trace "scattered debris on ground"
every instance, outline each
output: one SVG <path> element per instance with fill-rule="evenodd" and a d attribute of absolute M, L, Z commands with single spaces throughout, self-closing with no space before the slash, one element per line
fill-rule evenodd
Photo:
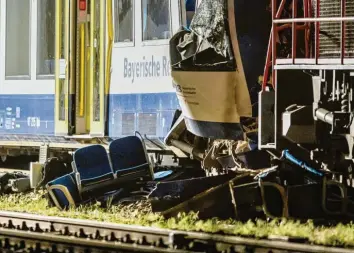
<path fill-rule="evenodd" d="M 291 152 L 286 150 L 279 159 L 273 159 L 272 163 L 264 158 L 264 154 L 245 141 L 234 142 L 231 146 L 236 151 L 230 156 L 225 156 L 224 163 L 226 159 L 231 159 L 235 162 L 234 167 L 221 174 L 207 176 L 201 168 L 165 167 L 153 167 L 147 155 L 143 140 L 137 136 L 130 136 L 114 140 L 110 143 L 108 154 L 103 146 L 96 144 L 79 149 L 75 151 L 71 160 L 65 161 L 55 158 L 50 158 L 43 166 L 35 189 L 43 189 L 47 191 L 46 197 L 50 206 L 55 206 L 61 210 L 81 206 L 92 206 L 99 202 L 102 208 L 108 208 L 113 205 L 128 205 L 141 201 L 150 202 L 152 212 L 158 212 L 166 218 L 176 217 L 180 213 L 196 212 L 201 219 L 219 218 L 246 221 L 251 219 L 284 218 L 326 220 L 336 220 L 343 221 L 351 218 L 354 208 L 354 189 L 331 178 L 332 174 L 315 169 L 293 156 Z M 18 192 L 28 192 L 34 178 L 18 174 L 5 173 L 0 179 L 1 187 L 5 193 Z M 229 145 L 228 143 L 220 141 L 219 145 Z"/>
<path fill-rule="evenodd" d="M 4 210 L 63 217 L 87 219 L 109 222 L 150 226 L 191 231 L 199 231 L 265 238 L 269 236 L 288 236 L 305 238 L 313 243 L 327 245 L 354 246 L 354 226 L 353 222 L 343 225 L 337 221 L 325 226 L 315 226 L 319 220 L 325 221 L 342 216 L 343 212 L 350 213 L 352 203 L 350 199 L 354 194 L 340 183 L 334 183 L 323 174 L 319 175 L 310 170 L 304 163 L 297 167 L 291 166 L 299 160 L 285 152 L 280 160 L 271 167 L 253 166 L 243 166 L 256 163 L 247 162 L 247 159 L 257 159 L 257 151 L 242 143 L 235 145 L 240 153 L 235 156 L 240 165 L 223 174 L 208 176 L 200 168 L 196 170 L 180 167 L 153 167 L 148 158 L 142 140 L 134 136 L 116 140 L 110 147 L 109 155 L 101 145 L 93 145 L 80 149 L 75 152 L 71 161 L 62 162 L 57 159 L 49 159 L 41 171 L 41 179 L 33 191 L 25 188 L 19 193 L 8 186 L 11 181 L 9 176 L 3 176 L 8 191 L 0 196 L 0 209 Z M 339 189 L 345 189 L 345 196 L 337 195 Z M 325 213 L 323 206 L 329 207 L 329 212 Z M 29 182 L 32 178 L 16 176 L 21 179 L 25 178 Z M 293 218 L 287 221 L 283 218 Z M 340 210 L 339 214 L 334 212 Z"/>

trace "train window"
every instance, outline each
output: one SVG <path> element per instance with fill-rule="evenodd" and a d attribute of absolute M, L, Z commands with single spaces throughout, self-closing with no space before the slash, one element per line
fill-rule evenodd
<path fill-rule="evenodd" d="M 19 77 L 19 76 L 28 78 L 30 75 L 30 5 L 30 0 L 7 0 L 6 3 L 6 44 L 5 67 L 5 71 L 6 77 Z"/>
<path fill-rule="evenodd" d="M 142 0 L 142 11 L 143 9 L 142 17 L 143 41 L 149 40 L 153 40 L 168 39 L 171 37 L 170 16 L 170 0 Z"/>
<path fill-rule="evenodd" d="M 115 30 L 114 41 L 115 43 L 122 42 L 133 42 L 134 37 L 133 34 L 134 29 L 133 28 L 133 0 L 115 0 L 114 3 L 114 14 Z"/>
<path fill-rule="evenodd" d="M 37 28 L 38 26 L 37 35 L 37 76 L 53 76 L 55 71 L 54 67 L 55 45 L 55 1 L 51 0 L 39 0 L 37 8 Z"/>

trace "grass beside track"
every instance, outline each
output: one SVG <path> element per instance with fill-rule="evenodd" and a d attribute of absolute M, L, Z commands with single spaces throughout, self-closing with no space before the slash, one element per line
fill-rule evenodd
<path fill-rule="evenodd" d="M 124 206 L 112 206 L 104 209 L 100 207 L 99 202 L 96 206 L 80 207 L 67 211 L 61 211 L 54 207 L 49 207 L 46 199 L 42 197 L 44 192 L 36 192 L 38 193 L 18 194 L 4 195 L 0 196 L 0 210 L 7 211 L 24 212 L 34 214 L 72 218 L 86 219 L 124 224 L 139 225 L 188 231 L 219 232 L 241 236 L 261 238 L 265 238 L 270 235 L 287 236 L 293 236 L 307 238 L 311 243 L 319 245 L 335 246 L 354 247 L 354 223 L 345 225 L 341 224 L 332 227 L 316 226 L 310 221 L 304 224 L 299 222 L 282 220 L 268 222 L 264 221 L 249 222 L 243 223 L 232 220 L 221 221 L 217 219 L 213 219 L 205 221 L 199 220 L 197 214 L 182 214 L 175 218 L 165 219 L 160 215 L 152 213 L 151 214 L 149 204 L 141 202 L 135 204 Z"/>

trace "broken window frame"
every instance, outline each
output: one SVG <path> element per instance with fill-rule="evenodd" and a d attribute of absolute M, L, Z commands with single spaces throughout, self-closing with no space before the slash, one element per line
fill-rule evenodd
<path fill-rule="evenodd" d="M 146 0 L 140 0 L 141 8 L 141 41 L 143 46 L 158 45 L 168 45 L 169 43 L 169 41 L 172 37 L 173 36 L 172 31 L 173 26 L 172 23 L 172 5 L 171 0 L 164 0 L 167 1 L 168 9 L 168 19 L 169 31 L 170 33 L 169 38 L 165 38 L 153 39 L 144 39 L 144 1 L 148 1 Z"/>
<path fill-rule="evenodd" d="M 132 41 L 116 41 L 117 35 L 117 33 L 119 38 L 119 17 L 116 15 L 120 15 L 118 10 L 119 6 L 117 6 L 119 1 L 123 1 L 121 0 L 112 0 L 113 2 L 113 13 L 114 33 L 114 47 L 134 47 L 136 42 L 136 33 L 135 20 L 136 14 L 135 16 L 136 1 L 134 0 L 130 0 L 132 3 L 132 18 L 131 16 Z"/>

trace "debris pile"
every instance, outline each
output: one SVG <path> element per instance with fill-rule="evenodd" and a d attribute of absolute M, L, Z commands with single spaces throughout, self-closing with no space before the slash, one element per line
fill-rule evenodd
<path fill-rule="evenodd" d="M 7 194 L 12 193 L 25 192 L 30 190 L 30 180 L 28 176 L 20 172 L 10 173 L 5 172 L 7 173 L 0 173 L 0 194 Z"/>
<path fill-rule="evenodd" d="M 281 157 L 270 160 L 264 159 L 264 154 L 251 147 L 249 143 L 241 141 L 234 146 L 235 150 L 234 162 L 239 165 L 217 175 L 207 176 L 200 167 L 197 173 L 181 167 L 166 167 L 158 171 L 154 168 L 147 155 L 143 139 L 136 136 L 129 136 L 112 141 L 108 153 L 102 145 L 93 145 L 79 149 L 74 153 L 72 161 L 64 162 L 56 158 L 49 159 L 42 169 L 41 179 L 36 188 L 47 188 L 49 202 L 62 210 L 72 207 L 93 204 L 100 202 L 102 207 L 118 204 L 136 205 L 140 203 L 149 203 L 149 210 L 160 213 L 167 218 L 173 217 L 181 213 L 197 212 L 200 219 L 207 219 L 217 217 L 221 219 L 234 219 L 242 221 L 258 218 L 278 218 L 282 217 L 300 219 L 348 219 L 354 215 L 354 190 L 345 182 L 341 183 L 332 177 L 336 176 L 331 172 L 317 169 L 297 158 L 290 151 L 286 150 L 282 153 Z M 7 173 L 0 176 L 1 193 L 23 192 L 31 190 L 29 177 L 19 173 Z"/>
<path fill-rule="evenodd" d="M 354 214 L 354 189 L 345 182 L 340 182 L 334 178 L 335 174 L 315 169 L 293 156 L 287 149 L 280 159 L 274 159 L 272 167 L 263 169 L 254 169 L 246 168 L 231 170 L 225 175 L 170 182 L 161 182 L 149 196 L 152 203 L 152 210 L 160 212 L 166 217 L 176 216 L 180 212 L 188 212 L 193 211 L 199 213 L 200 218 L 205 219 L 216 217 L 226 219 L 231 218 L 243 221 L 258 218 L 273 218 L 318 219 L 351 219 Z M 249 151 L 242 154 L 251 153 L 256 151 Z M 252 157 L 257 160 L 257 155 Z"/>

